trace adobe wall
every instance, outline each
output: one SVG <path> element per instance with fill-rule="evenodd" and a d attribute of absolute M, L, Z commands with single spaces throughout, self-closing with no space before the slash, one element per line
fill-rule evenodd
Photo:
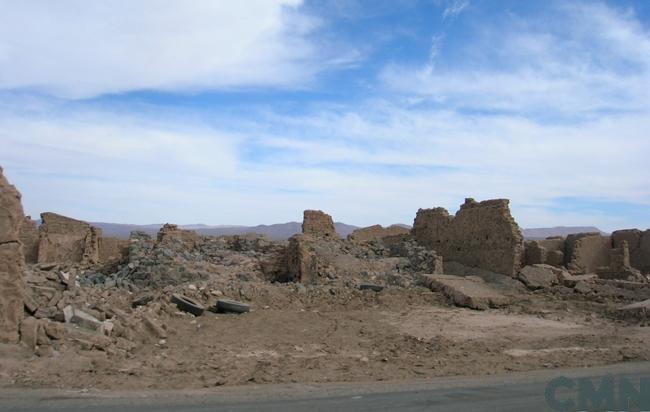
<path fill-rule="evenodd" d="M 525 242 L 525 265 L 546 264 L 558 267 L 564 266 L 565 262 L 565 239 L 561 237 L 546 238 L 548 239 L 528 241 Z"/>
<path fill-rule="evenodd" d="M 643 231 L 636 229 L 627 229 L 625 230 L 619 230 L 612 233 L 613 246 L 618 247 L 623 241 L 627 241 L 629 249 L 630 259 L 630 265 L 646 274 L 650 274 L 650 229 Z"/>
<path fill-rule="evenodd" d="M 0 168 L 0 343 L 17 343 L 19 339 L 19 327 L 23 314 L 23 282 L 24 260 L 22 246 L 20 242 L 20 227 L 24 219 L 20 193 L 4 177 L 2 168 Z"/>
<path fill-rule="evenodd" d="M 405 235 L 409 234 L 410 230 L 400 226 L 395 225 L 384 228 L 380 225 L 375 225 L 355 230 L 347 237 L 348 240 L 360 243 L 381 240 L 387 237 L 401 235 Z"/>
<path fill-rule="evenodd" d="M 339 238 L 337 233 L 331 216 L 319 210 L 305 210 L 303 215 L 302 232 L 303 234 L 321 237 L 326 237 Z"/>
<path fill-rule="evenodd" d="M 46 212 L 41 214 L 42 223 L 39 230 L 38 263 L 65 262 L 74 262 L 95 263 L 99 262 L 100 257 L 99 246 L 99 239 L 101 236 L 101 229 L 94 227 L 87 223 L 82 221 L 66 217 L 58 214 Z"/>
<path fill-rule="evenodd" d="M 30 216 L 26 216 L 21 223 L 19 235 L 20 240 L 23 246 L 23 250 L 25 262 L 30 264 L 37 263 L 38 259 L 39 231 L 38 227 L 35 221 L 32 220 Z"/>
<path fill-rule="evenodd" d="M 179 229 L 177 225 L 173 224 L 164 224 L 157 234 L 157 241 L 160 243 L 170 242 L 174 240 L 178 241 L 184 244 L 187 248 L 192 248 L 196 245 L 200 238 L 196 231 L 183 229 Z"/>
<path fill-rule="evenodd" d="M 577 234 L 568 235 L 566 239 L 566 257 L 565 261 L 567 269 L 573 273 L 595 273 L 600 268 L 610 267 L 610 254 L 612 247 L 612 242 L 610 236 L 603 236 L 598 233 L 581 233 Z"/>
<path fill-rule="evenodd" d="M 522 264 L 524 249 L 523 236 L 509 209 L 509 201 L 505 199 L 497 199 L 478 202 L 472 199 L 467 199 L 455 216 L 450 216 L 445 208 L 423 209 L 418 210 L 411 233 L 417 242 L 434 250 L 446 261 L 455 261 L 466 265 L 512 276 L 516 276 Z"/>

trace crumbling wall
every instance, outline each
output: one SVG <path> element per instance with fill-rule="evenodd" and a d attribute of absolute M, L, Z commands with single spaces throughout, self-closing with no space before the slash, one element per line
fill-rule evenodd
<path fill-rule="evenodd" d="M 418 242 L 436 251 L 447 261 L 455 261 L 466 265 L 512 276 L 516 276 L 521 266 L 524 253 L 523 236 L 509 209 L 509 202 L 506 198 L 477 202 L 472 199 L 467 199 L 453 218 L 444 208 L 424 209 L 418 210 L 411 233 Z"/>
<path fill-rule="evenodd" d="M 160 243 L 169 243 L 174 241 L 178 241 L 184 244 L 188 248 L 194 248 L 201 237 L 194 230 L 179 229 L 177 225 L 173 224 L 165 224 L 159 231 L 157 235 L 157 241 Z"/>
<path fill-rule="evenodd" d="M 600 268 L 610 267 L 610 252 L 612 248 L 612 243 L 609 236 L 603 236 L 598 233 L 580 233 L 567 236 L 566 241 L 565 263 L 569 271 L 579 274 L 590 273 L 595 273 Z"/>
<path fill-rule="evenodd" d="M 22 246 L 20 242 L 20 227 L 24 217 L 21 201 L 21 196 L 14 186 L 10 185 L 4 176 L 2 168 L 0 168 L 0 343 L 17 343 L 19 338 L 19 327 L 23 314 L 23 282 L 24 260 Z"/>
<path fill-rule="evenodd" d="M 650 274 L 650 230 L 643 231 L 636 229 L 628 229 L 624 230 L 619 230 L 612 233 L 612 239 L 614 247 L 619 247 L 622 242 L 626 241 L 629 247 L 630 261 L 631 266 L 646 274 Z"/>
<path fill-rule="evenodd" d="M 23 250 L 25 262 L 30 264 L 37 263 L 38 259 L 39 230 L 36 222 L 32 220 L 30 216 L 26 216 L 21 223 L 19 235 L 20 240 L 23 246 Z"/>
<path fill-rule="evenodd" d="M 385 228 L 380 225 L 375 225 L 355 230 L 348 236 L 348 240 L 356 242 L 366 242 L 380 240 L 392 236 L 409 234 L 410 230 L 401 226 L 393 225 Z"/>
<path fill-rule="evenodd" d="M 38 263 L 65 262 L 72 262 L 95 263 L 99 262 L 100 258 L 99 245 L 99 239 L 101 236 L 101 229 L 94 227 L 87 223 L 82 221 L 70 218 L 58 214 L 46 212 L 41 214 L 42 223 L 39 232 Z"/>
<path fill-rule="evenodd" d="M 335 226 L 331 216 L 319 210 L 305 210 L 302 225 L 302 233 L 305 234 L 320 237 L 324 237 L 339 238 L 335 228 Z"/>

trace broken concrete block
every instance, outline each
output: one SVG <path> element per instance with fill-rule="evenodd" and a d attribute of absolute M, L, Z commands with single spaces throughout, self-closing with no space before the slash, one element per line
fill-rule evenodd
<path fill-rule="evenodd" d="M 493 307 L 500 307 L 510 304 L 510 299 L 488 285 L 480 277 L 470 276 L 465 277 L 449 275 L 425 275 L 425 282 L 432 290 L 441 292 L 451 300 L 456 305 L 480 310 L 484 310 Z"/>
<path fill-rule="evenodd" d="M 532 290 L 548 288 L 557 284 L 559 280 L 556 271 L 557 269 L 551 266 L 543 264 L 535 264 L 533 265 L 526 266 L 519 272 L 519 278 L 528 288 Z"/>
<path fill-rule="evenodd" d="M 97 330 L 102 326 L 102 322 L 93 316 L 87 313 L 68 305 L 63 310 L 65 321 L 67 323 L 72 323 L 85 328 L 93 330 Z"/>

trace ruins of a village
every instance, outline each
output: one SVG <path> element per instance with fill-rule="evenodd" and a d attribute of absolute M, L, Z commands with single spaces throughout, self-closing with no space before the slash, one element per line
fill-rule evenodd
<path fill-rule="evenodd" d="M 624 229 L 608 235 L 585 233 L 526 242 L 505 198 L 480 201 L 467 198 L 454 215 L 439 207 L 416 210 L 412 228 L 373 226 L 356 230 L 344 240 L 337 233 L 331 216 L 319 210 L 304 210 L 302 232 L 285 241 L 271 241 L 261 235 L 203 236 L 167 223 L 155 237 L 136 230 L 127 240 L 103 236 L 101 229 L 79 220 L 49 212 L 41 213 L 40 224 L 24 214 L 19 191 L 0 175 L 0 385 L 67 388 L 196 388 L 250 383 L 390 380 L 464 374 L 479 375 L 544 368 L 597 365 L 623 361 L 650 359 L 650 230 Z"/>

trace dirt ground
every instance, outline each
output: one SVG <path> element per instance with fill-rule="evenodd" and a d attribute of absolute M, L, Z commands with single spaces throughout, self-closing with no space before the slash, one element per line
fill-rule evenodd
<path fill-rule="evenodd" d="M 506 308 L 479 311 L 452 306 L 442 294 L 420 287 L 388 287 L 379 293 L 342 287 L 321 286 L 306 288 L 300 285 L 245 282 L 237 285 L 222 285 L 224 296 L 251 302 L 252 312 L 241 315 L 206 313 L 198 318 L 179 311 L 169 301 L 168 294 L 161 293 L 149 305 L 128 311 L 148 313 L 164 325 L 168 336 L 164 339 L 143 332 L 134 336 L 134 344 L 115 338 L 110 347 L 84 346 L 83 330 L 68 324 L 68 338 L 59 345 L 52 356 L 39 357 L 31 350 L 15 345 L 0 346 L 0 387 L 31 387 L 119 389 L 183 389 L 257 383 L 384 381 L 454 375 L 482 375 L 547 368 L 592 366 L 631 360 L 650 360 L 650 327 L 644 322 L 629 323 L 617 320 L 611 310 L 632 298 L 626 297 L 607 301 L 595 295 L 589 298 L 566 295 L 557 290 L 542 293 L 520 292 L 514 303 Z"/>

